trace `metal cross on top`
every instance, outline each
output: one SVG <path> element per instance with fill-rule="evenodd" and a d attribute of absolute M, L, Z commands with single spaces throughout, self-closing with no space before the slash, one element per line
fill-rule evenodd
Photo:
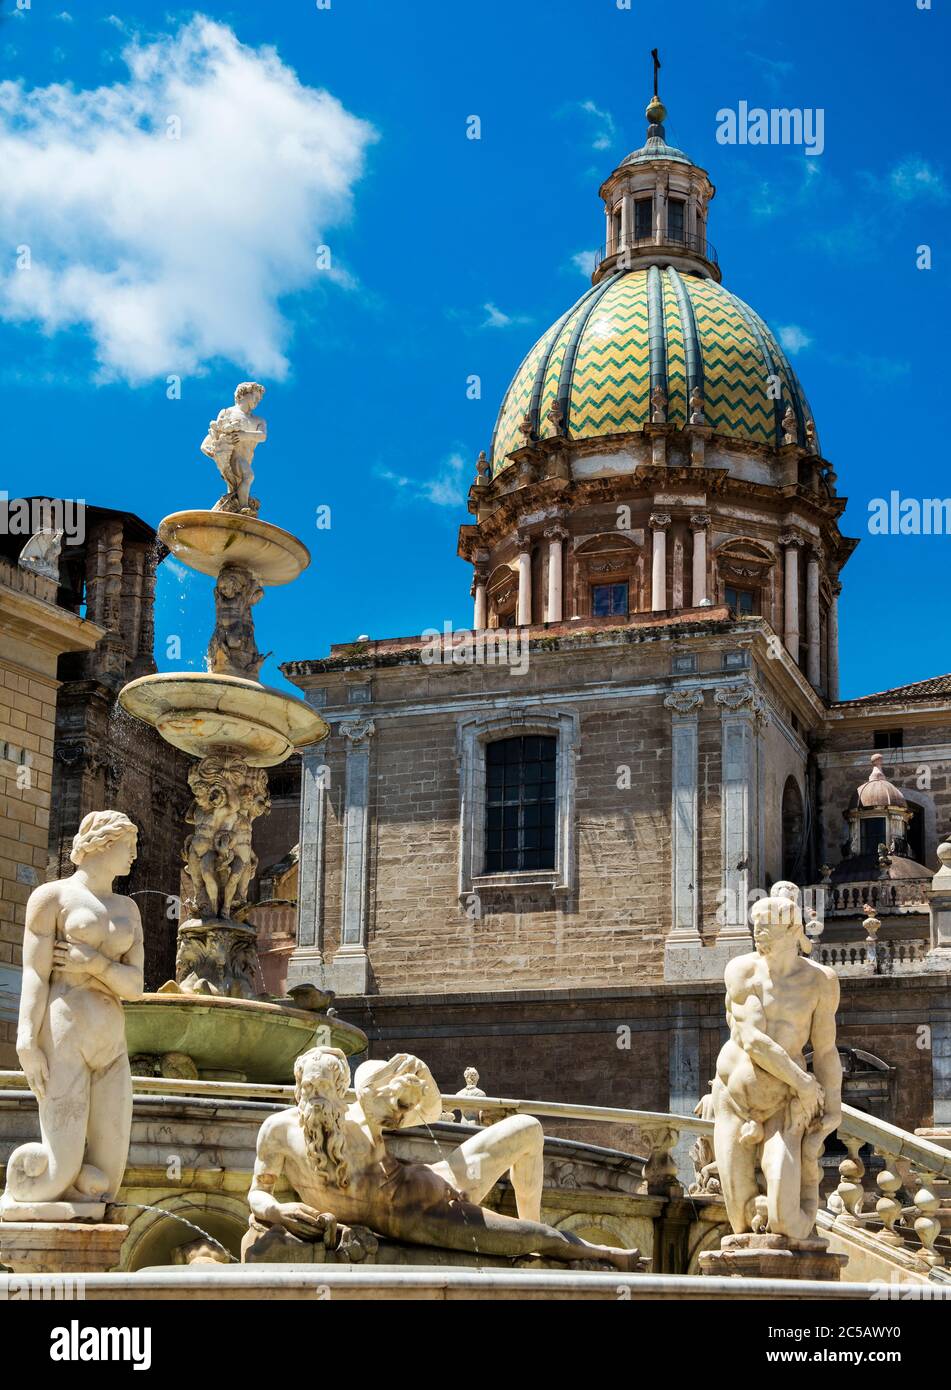
<path fill-rule="evenodd" d="M 658 95 L 658 73 L 662 65 L 658 55 L 658 49 L 654 48 L 651 52 L 653 64 L 653 93 L 656 98 Z"/>

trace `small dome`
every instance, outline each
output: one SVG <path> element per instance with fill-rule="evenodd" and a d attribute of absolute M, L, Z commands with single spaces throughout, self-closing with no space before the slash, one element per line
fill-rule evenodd
<path fill-rule="evenodd" d="M 524 445 L 527 425 L 535 439 L 564 433 L 575 441 L 642 431 L 651 419 L 651 390 L 660 383 L 667 393 L 667 422 L 682 429 L 689 422 L 691 389 L 698 386 L 703 396 L 706 423 L 721 437 L 775 449 L 783 443 L 783 413 L 791 402 L 803 443 L 812 414 L 801 387 L 776 336 L 749 306 L 712 279 L 679 272 L 671 265 L 618 271 L 586 291 L 572 308 L 543 334 L 522 362 L 504 398 L 494 435 L 490 464 L 494 476 L 509 464 L 508 454 Z M 773 399 L 768 386 L 777 379 L 782 385 L 783 399 Z"/>
<path fill-rule="evenodd" d="M 857 788 L 850 804 L 850 810 L 882 810 L 892 807 L 904 809 L 908 806 L 901 791 L 888 781 L 882 769 L 883 757 L 877 753 L 872 756 L 872 770 L 868 780 Z"/>

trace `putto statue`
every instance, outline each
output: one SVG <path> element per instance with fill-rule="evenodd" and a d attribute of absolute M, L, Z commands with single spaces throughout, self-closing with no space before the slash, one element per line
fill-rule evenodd
<path fill-rule="evenodd" d="M 265 394 L 265 388 L 257 382 L 243 382 L 236 387 L 233 405 L 220 411 L 216 419 L 209 424 L 208 432 L 201 445 L 201 451 L 214 461 L 229 490 L 215 505 L 214 510 L 256 516 L 260 504 L 249 495 L 254 475 L 252 469 L 254 450 L 267 436 L 266 421 L 252 413 Z"/>
<path fill-rule="evenodd" d="M 360 1065 L 353 1080 L 357 1099 L 348 1106 L 349 1067 L 342 1051 L 320 1046 L 299 1056 L 295 1065 L 296 1107 L 268 1116 L 260 1129 L 249 1201 L 253 1218 L 242 1251 L 247 1261 L 272 1258 L 275 1247 L 294 1245 L 283 1233 L 312 1242 L 330 1243 L 338 1238 L 337 1222 L 356 1229 L 364 1251 L 366 1231 L 388 1240 L 470 1253 L 519 1257 L 535 1254 L 556 1261 L 596 1260 L 623 1271 L 637 1270 L 642 1265 L 638 1251 L 597 1246 L 540 1221 L 543 1174 L 543 1134 L 540 1122 L 529 1116 L 513 1115 L 470 1137 L 443 1161 L 427 1164 L 401 1160 L 386 1150 L 385 1131 L 432 1123 L 442 1112 L 439 1090 L 425 1063 L 408 1053 Z M 502 1215 L 480 1205 L 500 1177 L 507 1173 L 513 1186 L 518 1217 Z M 278 1185 L 292 1188 L 298 1199 L 279 1203 L 273 1194 Z M 354 1240 L 354 1231 L 344 1229 L 343 1250 Z M 290 1250 L 281 1257 L 294 1260 Z"/>
<path fill-rule="evenodd" d="M 64 1221 L 72 1218 L 101 1219 L 105 1204 L 116 1198 L 127 1160 L 132 1116 L 132 1091 L 122 1001 L 139 999 L 143 991 L 143 938 L 139 911 L 133 899 L 112 893 L 114 879 L 127 875 L 136 857 L 137 828 L 125 815 L 112 810 L 87 814 L 74 839 L 70 858 L 77 867 L 71 877 L 44 884 L 31 893 L 26 912 L 17 1054 L 39 1107 L 41 1141 L 22 1144 L 9 1157 L 0 1211 L 7 1221 Z"/>
<path fill-rule="evenodd" d="M 780 882 L 751 909 L 755 951 L 735 958 L 726 966 L 727 1016 L 731 1036 L 720 1052 L 712 1091 L 716 1165 L 733 1233 L 771 1234 L 807 1242 L 813 1234 L 818 1203 L 821 1156 L 825 1139 L 841 1122 L 841 1065 L 836 1046 L 835 1018 L 840 989 L 834 970 L 807 959 L 811 945 L 805 933 L 796 884 Z M 814 1075 L 806 1069 L 803 1050 L 812 1045 Z M 766 1195 L 761 1193 L 756 1169 L 761 1170 Z"/>

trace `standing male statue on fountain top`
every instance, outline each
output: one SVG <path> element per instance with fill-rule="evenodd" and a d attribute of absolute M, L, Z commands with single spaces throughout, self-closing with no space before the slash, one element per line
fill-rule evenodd
<path fill-rule="evenodd" d="M 735 1235 L 766 1234 L 787 1238 L 788 1243 L 808 1242 L 814 1231 L 821 1173 L 819 1163 L 825 1140 L 841 1121 L 841 1063 L 837 1052 L 835 1018 L 840 989 L 834 970 L 807 959 L 811 944 L 805 934 L 796 884 L 780 882 L 751 909 L 755 951 L 732 959 L 725 970 L 727 1020 L 731 1032 L 719 1055 L 713 1089 L 714 1147 L 727 1213 Z M 812 1045 L 814 1073 L 807 1070 L 803 1051 Z M 766 1195 L 761 1195 L 756 1168 L 761 1169 Z"/>
<path fill-rule="evenodd" d="M 266 421 L 252 413 L 265 394 L 265 388 L 257 382 L 242 382 L 235 390 L 234 405 L 221 410 L 216 419 L 209 424 L 208 432 L 201 445 L 201 451 L 214 461 L 229 490 L 215 505 L 214 510 L 257 516 L 259 502 L 250 496 L 250 487 L 254 476 L 252 468 L 254 450 L 267 436 Z"/>

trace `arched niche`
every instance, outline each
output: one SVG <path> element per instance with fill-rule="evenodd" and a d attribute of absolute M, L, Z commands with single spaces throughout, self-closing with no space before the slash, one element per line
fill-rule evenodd
<path fill-rule="evenodd" d="M 781 828 L 782 878 L 795 883 L 802 883 L 806 872 L 807 846 L 807 825 L 805 803 L 797 778 L 789 774 L 784 785 L 781 804 Z"/>

